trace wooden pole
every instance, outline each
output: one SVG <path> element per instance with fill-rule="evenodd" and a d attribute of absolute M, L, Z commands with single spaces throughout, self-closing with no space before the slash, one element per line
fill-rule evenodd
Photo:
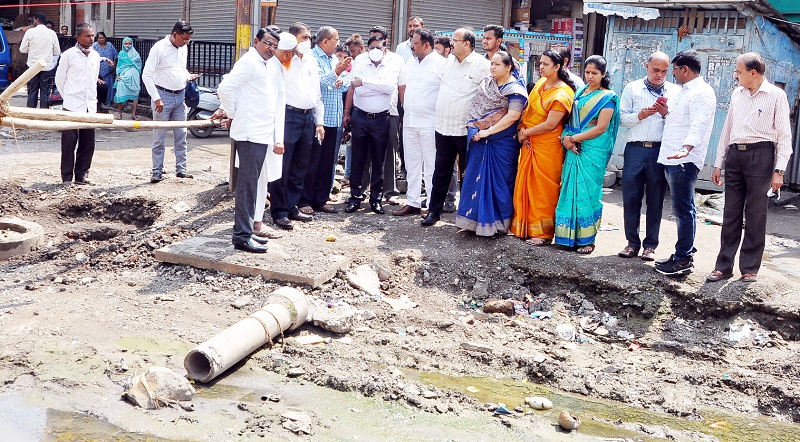
<path fill-rule="evenodd" d="M 47 66 L 47 62 L 43 59 L 41 59 L 25 71 L 0 94 L 0 104 L 8 103 L 11 97 L 17 91 Z"/>
<path fill-rule="evenodd" d="M 33 108 L 9 106 L 6 112 L 7 116 L 17 118 L 34 120 L 57 121 L 65 121 L 104 124 L 112 124 L 114 119 L 113 115 L 109 114 L 93 113 L 84 113 Z"/>
<path fill-rule="evenodd" d="M 0 120 L 0 125 L 7 127 L 20 129 L 43 130 L 58 131 L 80 129 L 118 129 L 133 130 L 140 129 L 144 130 L 161 129 L 168 129 L 188 127 L 206 127 L 219 125 L 215 120 L 170 121 L 146 121 L 114 120 L 111 124 L 70 121 L 41 121 L 11 117 L 2 117 Z"/>

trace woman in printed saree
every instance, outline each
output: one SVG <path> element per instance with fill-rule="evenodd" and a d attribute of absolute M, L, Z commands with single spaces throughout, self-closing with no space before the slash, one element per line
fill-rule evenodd
<path fill-rule="evenodd" d="M 556 210 L 555 244 L 571 247 L 577 247 L 577 253 L 590 254 L 595 249 L 595 239 L 600 226 L 602 211 L 602 186 L 607 164 L 611 156 L 617 134 L 619 117 L 619 98 L 610 88 L 610 79 L 607 72 L 607 62 L 603 57 L 595 55 L 588 58 L 583 65 L 587 85 L 576 92 L 573 109 L 569 121 L 562 134 L 562 144 L 567 150 L 562 170 L 561 189 Z"/>
<path fill-rule="evenodd" d="M 516 138 L 517 122 L 525 108 L 527 91 L 523 84 L 511 73 L 516 63 L 506 51 L 498 51 L 491 59 L 490 75 L 483 79 L 471 104 L 468 125 L 468 151 L 458 212 L 455 223 L 457 227 L 472 231 L 481 236 L 491 236 L 497 233 L 507 233 L 513 212 L 513 191 L 520 145 Z"/>
<path fill-rule="evenodd" d="M 128 101 L 132 101 L 132 119 L 137 120 L 136 112 L 139 94 L 141 89 L 141 82 L 142 60 L 139 54 L 133 47 L 133 41 L 130 37 L 126 37 L 123 41 L 122 50 L 118 56 L 116 82 L 116 93 L 114 99 L 118 109 L 118 118 L 122 120 L 122 115 L 123 105 Z"/>
<path fill-rule="evenodd" d="M 554 50 L 546 50 L 540 59 L 539 70 L 541 78 L 532 89 L 518 129 L 518 138 L 522 143 L 519 160 L 519 166 L 514 189 L 514 212 L 510 232 L 521 239 L 531 238 L 525 241 L 532 245 L 543 245 L 552 242 L 555 226 L 555 209 L 558 201 L 564 152 L 560 139 L 566 117 L 572 109 L 575 87 L 564 67 L 564 59 Z"/>
<path fill-rule="evenodd" d="M 93 44 L 93 49 L 98 52 L 101 58 L 98 86 L 98 104 L 105 106 L 110 105 L 113 95 L 112 89 L 115 77 L 114 72 L 118 57 L 118 52 L 112 43 L 108 41 L 104 32 L 100 31 L 96 33 L 96 40 Z"/>

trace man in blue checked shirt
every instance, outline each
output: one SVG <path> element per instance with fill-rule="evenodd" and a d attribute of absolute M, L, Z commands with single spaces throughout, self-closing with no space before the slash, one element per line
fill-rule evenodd
<path fill-rule="evenodd" d="M 334 180 L 334 168 L 338 155 L 338 143 L 340 139 L 337 135 L 343 119 L 343 111 L 342 92 L 347 91 L 348 85 L 338 80 L 340 75 L 345 71 L 352 61 L 351 57 L 347 57 L 340 61 L 334 56 L 336 48 L 340 41 L 337 30 L 328 26 L 319 27 L 316 37 L 316 45 L 312 51 L 319 67 L 320 84 L 322 99 L 324 106 L 324 136 L 321 143 L 318 139 L 314 140 L 301 198 L 298 207 L 305 213 L 313 212 L 336 213 L 337 209 L 327 203 Z"/>

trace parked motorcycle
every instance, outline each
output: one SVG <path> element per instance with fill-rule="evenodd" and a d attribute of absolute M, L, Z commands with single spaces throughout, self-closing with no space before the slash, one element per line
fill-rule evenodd
<path fill-rule="evenodd" d="M 210 120 L 214 112 L 219 108 L 220 104 L 215 88 L 199 87 L 200 94 L 198 106 L 190 108 L 187 120 Z M 208 127 L 193 127 L 189 128 L 189 132 L 194 136 L 200 138 L 205 138 L 210 136 L 214 130 L 228 130 L 218 126 L 210 126 Z"/>

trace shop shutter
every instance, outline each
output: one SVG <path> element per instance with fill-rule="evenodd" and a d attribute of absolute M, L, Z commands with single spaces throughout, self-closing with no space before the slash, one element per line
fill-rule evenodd
<path fill-rule="evenodd" d="M 379 25 L 391 30 L 393 15 L 393 1 L 341 0 L 333 0 L 325 2 L 321 2 L 302 0 L 279 0 L 277 10 L 277 25 L 284 30 L 288 30 L 289 25 L 297 21 L 306 23 L 311 29 L 313 35 L 320 26 L 332 26 L 338 30 L 342 44 L 353 33 L 359 33 L 366 42 L 369 29 L 374 26 Z"/>
<path fill-rule="evenodd" d="M 469 27 L 475 30 L 482 30 L 484 26 L 491 24 L 502 25 L 503 0 L 452 0 L 445 2 L 438 0 L 409 0 L 411 7 L 409 17 L 418 16 L 423 19 L 425 27 L 436 32 L 452 31 L 461 27 Z"/>
<path fill-rule="evenodd" d="M 235 23 L 236 1 L 232 0 L 218 1 L 220 0 L 191 0 L 189 8 L 189 22 L 192 26 L 194 30 L 193 39 L 200 41 L 228 42 L 235 43 Z"/>
<path fill-rule="evenodd" d="M 32 15 L 40 12 L 44 14 L 47 20 L 54 23 L 54 29 L 57 33 L 60 26 L 60 7 L 58 3 L 51 0 L 31 0 L 30 5 L 30 14 Z M 40 6 L 39 4 L 46 4 Z"/>
<path fill-rule="evenodd" d="M 176 22 L 183 18 L 184 6 L 183 0 L 170 0 L 155 2 L 120 2 L 115 4 L 114 34 L 118 37 L 129 36 L 145 39 L 159 39 L 170 33 Z"/>

